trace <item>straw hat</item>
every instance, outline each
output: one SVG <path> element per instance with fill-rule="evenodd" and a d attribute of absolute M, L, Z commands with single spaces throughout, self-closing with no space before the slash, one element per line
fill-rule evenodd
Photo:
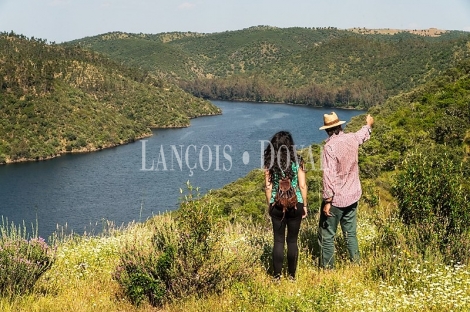
<path fill-rule="evenodd" d="M 329 114 L 324 114 L 324 126 L 320 127 L 319 130 L 323 130 L 341 125 L 345 123 L 347 121 L 340 121 L 336 113 L 333 112 Z"/>

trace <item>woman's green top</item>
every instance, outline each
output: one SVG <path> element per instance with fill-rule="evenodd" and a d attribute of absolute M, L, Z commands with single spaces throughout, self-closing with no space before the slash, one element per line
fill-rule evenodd
<path fill-rule="evenodd" d="M 299 167 L 300 167 L 298 163 L 292 162 L 292 163 L 291 167 L 294 174 L 293 178 L 291 179 L 291 183 L 292 187 L 296 190 L 297 201 L 300 203 L 303 203 L 303 201 L 300 189 L 298 185 L 298 173 Z M 271 196 L 270 203 L 274 203 L 275 199 L 279 185 L 279 180 L 276 176 L 274 181 L 273 182 L 273 186 Z"/>

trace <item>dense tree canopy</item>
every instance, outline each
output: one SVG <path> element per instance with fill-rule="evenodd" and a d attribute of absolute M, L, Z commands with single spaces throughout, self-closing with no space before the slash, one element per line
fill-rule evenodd
<path fill-rule="evenodd" d="M 368 107 L 383 103 L 388 97 L 410 89 L 430 80 L 444 70 L 452 66 L 464 56 L 470 36 L 467 32 L 449 31 L 435 37 L 418 35 L 405 32 L 389 35 L 370 32 L 366 34 L 332 28 L 280 28 L 260 26 L 241 30 L 209 34 L 185 33 L 165 33 L 153 35 L 140 34 L 110 33 L 69 42 L 100 52 L 129 65 L 144 68 L 156 76 L 171 78 L 186 90 L 197 96 L 212 99 L 261 101 L 299 103 L 318 106 Z"/>
<path fill-rule="evenodd" d="M 417 149 L 430 150 L 433 146 L 444 145 L 451 149 L 462 160 L 467 162 L 470 154 L 470 62 L 468 58 L 431 81 L 410 91 L 388 99 L 383 105 L 371 108 L 369 112 L 376 117 L 376 124 L 374 128 L 374 135 L 361 151 L 361 169 L 365 176 L 372 177 L 379 175 L 382 171 L 390 171 L 400 167 L 405 157 L 409 152 Z M 361 125 L 362 121 L 357 117 L 349 125 L 353 130 Z M 466 174 L 470 177 L 470 167 L 466 162 Z"/>
<path fill-rule="evenodd" d="M 218 109 L 209 102 L 190 95 L 171 83 L 150 76 L 144 71 L 121 66 L 95 52 L 85 51 L 76 47 L 65 47 L 47 43 L 43 40 L 30 39 L 10 33 L 0 35 L 0 163 L 25 160 L 50 158 L 65 152 L 88 151 L 133 141 L 137 138 L 151 134 L 150 128 L 159 127 L 179 127 L 189 125 L 189 118 L 201 115 L 221 113 Z"/>

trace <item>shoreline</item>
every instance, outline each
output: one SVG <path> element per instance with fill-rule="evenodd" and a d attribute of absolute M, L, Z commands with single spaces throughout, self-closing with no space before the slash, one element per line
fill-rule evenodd
<path fill-rule="evenodd" d="M 214 101 L 235 102 L 255 103 L 256 104 L 277 104 L 295 106 L 300 106 L 314 108 L 327 108 L 324 106 L 319 106 L 311 105 L 303 103 L 293 103 L 279 102 L 261 101 L 257 101 L 245 100 L 235 99 L 229 100 L 213 99 L 211 98 L 207 100 Z M 360 108 L 352 106 L 348 106 L 344 107 L 331 107 L 331 109 L 348 110 L 368 110 L 365 108 Z"/>
<path fill-rule="evenodd" d="M 0 163 L 0 165 L 7 165 L 20 163 L 33 162 L 38 162 L 51 160 L 68 154 L 83 154 L 97 152 L 106 149 L 114 148 L 123 145 L 129 144 L 142 139 L 149 137 L 153 135 L 153 133 L 142 135 L 136 138 L 132 141 L 124 142 L 120 143 L 110 144 L 100 148 L 93 148 L 95 149 L 86 148 L 79 150 L 67 151 L 61 152 L 55 155 L 45 157 L 33 158 L 23 158 L 16 160 L 12 161 L 8 161 L 4 163 Z"/>
<path fill-rule="evenodd" d="M 34 158 L 23 158 L 11 161 L 11 160 L 5 162 L 0 164 L 0 166 L 31 162 L 39 162 L 51 160 L 68 154 L 81 154 L 98 152 L 105 149 L 115 148 L 124 145 L 136 142 L 136 141 L 153 136 L 153 130 L 164 129 L 178 129 L 187 128 L 191 126 L 190 122 L 185 126 L 178 126 L 156 127 L 149 127 L 150 131 L 151 132 L 140 135 L 132 140 L 107 145 L 100 148 L 94 148 L 92 149 L 88 148 L 84 148 L 80 150 L 65 151 L 57 154 L 44 157 Z M 218 113 L 214 113 L 200 114 L 202 115 L 188 117 L 189 120 L 194 119 L 201 117 L 206 117 L 222 115 L 222 110 Z"/>

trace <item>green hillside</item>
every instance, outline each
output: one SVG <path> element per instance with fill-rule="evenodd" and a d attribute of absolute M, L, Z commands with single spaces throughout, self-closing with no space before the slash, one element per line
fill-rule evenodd
<path fill-rule="evenodd" d="M 151 128 L 164 127 L 188 127 L 190 118 L 204 115 L 221 113 L 218 109 L 209 102 L 190 95 L 172 83 L 148 75 L 145 71 L 120 65 L 94 52 L 86 51 L 76 47 L 68 47 L 47 44 L 44 40 L 28 39 L 22 36 L 3 33 L 0 38 L 0 163 L 49 158 L 68 152 L 76 152 L 89 151 L 122 144 L 151 134 Z"/>
<path fill-rule="evenodd" d="M 455 65 L 469 48 L 470 33 L 459 31 L 448 31 L 436 36 L 423 36 L 405 32 L 399 32 L 395 34 L 361 33 L 333 28 L 278 28 L 266 26 L 260 26 L 241 30 L 209 34 L 187 33 L 136 34 L 112 33 L 71 41 L 67 45 L 77 45 L 103 53 L 120 62 L 145 69 L 158 77 L 170 77 L 185 89 L 198 96 L 208 98 L 299 103 L 321 106 L 357 106 L 366 107 L 383 103 L 386 98 L 410 89 L 430 80 L 444 70 Z"/>
<path fill-rule="evenodd" d="M 387 100 L 384 105 L 371 108 L 369 112 L 376 116 L 376 126 L 374 130 L 374 135 L 368 144 L 364 147 L 362 156 L 363 161 L 361 170 L 366 177 L 375 177 L 385 171 L 392 171 L 399 167 L 407 154 L 417 150 L 428 155 L 435 146 L 442 146 L 448 148 L 452 155 L 461 160 L 468 160 L 470 153 L 470 63 L 468 58 L 431 81 L 408 92 L 398 95 Z M 359 127 L 360 121 L 355 117 L 351 124 L 352 129 Z M 470 175 L 470 166 L 466 166 L 466 172 Z"/>

